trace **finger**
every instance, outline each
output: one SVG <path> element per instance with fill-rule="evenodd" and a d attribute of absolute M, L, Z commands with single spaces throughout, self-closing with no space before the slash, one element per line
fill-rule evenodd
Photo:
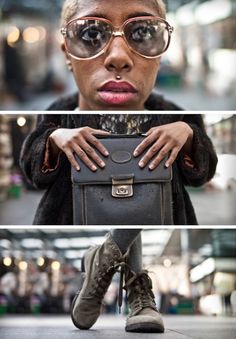
<path fill-rule="evenodd" d="M 178 147 L 174 147 L 176 148 L 172 149 L 171 153 L 168 159 L 165 164 L 165 165 L 167 168 L 171 166 L 173 164 L 177 157 L 180 150 L 180 148 Z"/>
<path fill-rule="evenodd" d="M 156 129 L 157 131 L 157 127 L 152 127 L 151 130 L 150 128 L 146 134 L 146 136 L 148 136 L 154 132 Z"/>
<path fill-rule="evenodd" d="M 102 130 L 100 129 L 91 129 L 91 133 L 94 135 L 110 135 L 111 133 L 112 132 Z"/>
<path fill-rule="evenodd" d="M 80 171 L 80 167 L 73 154 L 71 150 L 69 149 L 65 149 L 64 152 L 66 155 L 68 159 L 71 164 L 71 165 L 75 170 Z"/>
<path fill-rule="evenodd" d="M 154 132 L 145 138 L 136 148 L 133 153 L 134 156 L 136 157 L 143 153 L 144 150 L 153 143 L 157 139 L 159 134 L 158 131 L 155 131 L 155 134 Z"/>
<path fill-rule="evenodd" d="M 102 168 L 106 167 L 105 166 L 105 162 L 100 158 L 96 152 L 93 147 L 92 147 L 84 140 L 83 139 L 80 143 L 80 146 L 82 149 L 88 156 L 91 159 L 99 166 Z"/>
<path fill-rule="evenodd" d="M 94 164 L 88 157 L 84 150 L 79 146 L 76 144 L 74 144 L 73 149 L 80 159 L 87 167 L 93 171 L 96 171 L 97 169 L 97 168 Z"/>
<path fill-rule="evenodd" d="M 109 152 L 108 151 L 104 146 L 96 137 L 91 134 L 89 134 L 86 139 L 87 139 L 87 141 L 93 145 L 102 155 L 107 156 L 109 155 Z"/>
<path fill-rule="evenodd" d="M 160 139 L 156 141 L 149 149 L 139 162 L 139 166 L 142 168 L 146 166 L 146 165 L 160 150 L 164 145 L 165 143 L 166 142 L 162 139 Z"/>
<path fill-rule="evenodd" d="M 170 151 L 171 149 L 169 145 L 165 145 L 159 152 L 158 154 L 150 164 L 149 167 L 150 170 L 154 170 L 166 156 Z"/>

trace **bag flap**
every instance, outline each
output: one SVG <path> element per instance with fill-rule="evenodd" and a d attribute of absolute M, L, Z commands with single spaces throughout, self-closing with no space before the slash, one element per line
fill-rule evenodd
<path fill-rule="evenodd" d="M 138 165 L 138 164 L 143 155 L 143 154 L 138 157 L 133 157 L 133 152 L 137 146 L 145 137 L 112 135 L 114 136 L 103 137 L 99 137 L 99 139 L 107 149 L 110 152 L 108 157 L 103 156 L 97 151 L 106 164 L 105 169 L 98 168 L 96 172 L 91 171 L 79 158 L 76 154 L 75 156 L 81 169 L 79 172 L 72 168 L 72 182 L 75 184 L 111 184 L 112 179 L 119 180 L 133 178 L 133 183 L 156 182 L 167 182 L 172 180 L 172 167 L 166 168 L 165 164 L 167 157 L 163 160 L 155 170 L 150 171 L 147 165 L 143 170 Z"/>

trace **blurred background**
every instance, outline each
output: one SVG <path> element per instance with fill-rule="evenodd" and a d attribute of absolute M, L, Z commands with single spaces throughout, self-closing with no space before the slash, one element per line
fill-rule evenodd
<path fill-rule="evenodd" d="M 236 4 L 234 0 L 166 0 L 168 11 L 168 20 L 175 28 L 170 48 L 163 58 L 160 73 L 157 80 L 158 91 L 185 109 L 190 110 L 236 110 Z M 0 110 L 44 110 L 59 96 L 76 91 L 72 76 L 67 70 L 63 55 L 60 49 L 59 16 L 63 0 L 0 0 Z"/>
<path fill-rule="evenodd" d="M 143 249 L 143 263 L 145 268 L 149 270 L 155 296 L 158 307 L 163 314 L 184 315 L 195 315 L 236 316 L 236 230 L 224 229 L 157 229 L 146 229 L 142 231 Z M 105 227 L 84 229 L 18 229 L 14 228 L 0 230 L 0 315 L 11 314 L 64 314 L 69 312 L 72 298 L 77 291 L 81 280 L 80 265 L 84 253 L 91 245 L 100 244 L 104 241 L 104 235 L 108 232 Z M 112 314 L 117 313 L 117 305 L 118 277 L 115 277 L 105 297 L 103 313 Z M 127 306 L 124 298 L 122 309 L 123 314 L 127 314 Z"/>
<path fill-rule="evenodd" d="M 218 164 L 216 174 L 213 180 L 202 187 L 196 188 L 188 188 L 193 203 L 195 208 L 198 220 L 201 225 L 236 225 L 236 174 L 235 170 L 236 166 L 236 115 L 228 113 L 219 114 L 211 113 L 203 115 L 208 135 L 211 138 L 218 155 Z M 32 224 L 34 214 L 43 193 L 42 191 L 38 191 L 27 182 L 25 180 L 19 167 L 19 157 L 21 148 L 23 141 L 30 132 L 35 127 L 37 115 L 25 114 L 4 114 L 0 115 L 0 225 L 28 225 Z"/>

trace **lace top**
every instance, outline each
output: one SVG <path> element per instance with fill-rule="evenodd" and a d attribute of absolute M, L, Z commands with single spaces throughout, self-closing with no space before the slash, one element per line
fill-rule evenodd
<path fill-rule="evenodd" d="M 148 114 L 101 114 L 100 116 L 99 127 L 101 129 L 107 130 L 115 134 L 131 134 L 144 133 L 149 129 L 149 125 L 152 117 L 152 115 Z"/>

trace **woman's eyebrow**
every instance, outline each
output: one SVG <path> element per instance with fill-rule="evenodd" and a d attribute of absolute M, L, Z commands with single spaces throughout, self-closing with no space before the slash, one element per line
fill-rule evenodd
<path fill-rule="evenodd" d="M 89 13 L 85 15 L 82 16 L 85 17 L 95 17 L 107 19 L 107 18 L 105 14 L 100 12 L 101 13 L 97 12 L 93 12 Z"/>
<path fill-rule="evenodd" d="M 155 16 L 155 14 L 147 12 L 135 12 L 131 14 L 126 18 L 128 19 L 136 17 L 149 16 Z"/>
<path fill-rule="evenodd" d="M 127 19 L 138 17 L 145 16 L 156 16 L 152 13 L 146 12 L 134 12 L 130 14 L 127 17 Z M 96 17 L 105 19 L 109 19 L 104 13 L 100 12 L 93 12 L 89 13 L 85 15 L 82 16 L 84 17 Z"/>

